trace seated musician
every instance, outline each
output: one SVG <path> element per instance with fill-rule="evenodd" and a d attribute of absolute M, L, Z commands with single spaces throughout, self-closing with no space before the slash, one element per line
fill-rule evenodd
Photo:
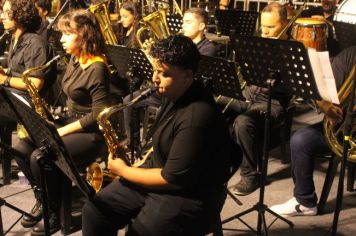
<path fill-rule="evenodd" d="M 246 101 L 234 100 L 229 107 L 234 112 L 238 114 L 234 122 L 233 126 L 235 138 L 238 144 L 242 147 L 243 153 L 243 158 L 240 170 L 241 180 L 231 189 L 234 193 L 241 196 L 250 194 L 259 187 L 259 176 L 257 166 L 261 167 L 260 164 L 262 159 L 264 124 L 265 117 L 264 112 L 266 109 L 268 98 L 267 89 L 252 85 L 245 87 L 244 94 Z M 278 3 L 271 3 L 264 8 L 261 14 L 261 36 L 266 38 L 275 37 L 279 34 L 287 23 L 287 15 L 286 8 Z M 277 87 L 273 89 L 271 109 L 271 125 L 275 124 L 282 112 L 284 112 L 289 103 L 291 96 L 285 92 L 287 90 Z M 218 101 L 219 104 L 227 105 L 231 98 L 221 97 Z"/>
<path fill-rule="evenodd" d="M 323 121 L 298 130 L 290 139 L 291 155 L 291 167 L 294 185 L 293 198 L 282 204 L 273 206 L 271 208 L 275 213 L 285 216 L 296 216 L 317 215 L 317 197 L 313 180 L 314 164 L 314 158 L 319 154 L 330 153 L 330 149 L 325 139 L 323 127 Z M 332 66 L 334 76 L 337 87 L 339 90 L 351 71 L 352 67 L 356 65 L 356 46 L 344 50 L 333 59 Z M 326 118 L 330 120 L 333 125 L 340 124 L 343 120 L 343 111 L 338 105 L 322 100 L 317 102 L 320 111 L 325 114 Z"/>
<path fill-rule="evenodd" d="M 183 35 L 189 37 L 196 45 L 201 55 L 215 56 L 216 50 L 214 44 L 207 39 L 204 34 L 208 23 L 208 13 L 200 8 L 190 8 L 185 11 L 183 18 L 182 31 Z M 125 123 L 125 127 L 127 138 L 127 142 L 130 147 L 131 141 L 131 131 L 133 136 L 133 148 L 137 149 L 139 142 L 140 144 L 139 117 L 139 109 L 149 106 L 159 107 L 161 101 L 158 95 L 155 95 L 146 100 L 139 103 L 133 107 L 132 112 L 132 116 L 130 116 L 128 109 L 124 110 Z M 124 103 L 126 103 L 130 100 L 130 96 L 124 97 Z M 140 93 L 138 91 L 133 94 L 136 96 Z"/>
<path fill-rule="evenodd" d="M 162 106 L 154 127 L 153 144 L 154 151 L 153 157 L 140 167 L 129 167 L 121 159 L 109 157 L 109 169 L 120 177 L 99 192 L 92 201 L 87 201 L 83 209 L 83 235 L 117 235 L 117 231 L 129 224 L 127 235 L 203 235 L 204 227 L 214 223 L 213 219 L 219 214 L 225 199 L 224 183 L 226 179 L 226 172 L 232 157 L 240 158 L 237 153 L 233 157 L 232 152 L 238 152 L 238 148 L 230 138 L 227 127 L 216 106 L 213 97 L 199 81 L 195 80 L 193 76 L 198 67 L 199 59 L 199 52 L 195 44 L 187 37 L 180 35 L 174 35 L 153 45 L 150 52 L 153 58 L 154 68 L 153 83 L 158 88 L 158 92 L 163 98 Z"/>
<path fill-rule="evenodd" d="M 106 155 L 106 149 L 105 141 L 95 119 L 104 108 L 108 106 L 109 90 L 108 85 L 109 73 L 106 62 L 106 58 L 103 55 L 103 41 L 98 24 L 93 14 L 86 10 L 75 10 L 64 15 L 59 19 L 58 26 L 62 33 L 61 42 L 66 52 L 72 56 L 62 80 L 62 88 L 67 97 L 66 104 L 69 110 L 67 116 L 63 117 L 62 121 L 65 125 L 58 128 L 57 130 L 66 148 L 76 164 L 80 167 L 86 167 L 98 157 Z M 30 181 L 32 186 L 38 186 L 40 183 L 40 171 L 36 160 L 40 152 L 30 140 L 26 139 L 21 141 L 15 148 L 29 158 L 25 159 L 18 158 L 16 159 L 21 169 Z M 59 203 L 61 194 L 58 187 L 60 182 L 59 171 L 57 167 L 52 164 L 52 171 L 48 172 L 46 178 L 50 212 L 50 232 L 53 233 L 60 228 L 58 215 Z M 32 234 L 37 235 L 44 235 L 44 228 L 42 222 L 38 222 L 41 218 L 42 214 L 42 210 L 40 197 L 38 193 L 38 188 L 35 188 L 36 205 L 31 213 L 37 217 L 34 219 L 24 217 L 21 222 L 24 227 L 32 227 Z"/>
<path fill-rule="evenodd" d="M 117 36 L 120 45 L 122 45 L 131 48 L 138 48 L 140 47 L 136 37 L 136 33 L 139 28 L 139 22 L 141 19 L 141 15 L 139 6 L 135 3 L 131 1 L 125 1 L 121 6 L 119 11 L 120 19 L 118 23 L 113 25 L 113 28 Z"/>
<path fill-rule="evenodd" d="M 320 18 L 325 20 L 326 21 L 328 30 L 327 35 L 327 49 L 329 52 L 331 57 L 335 56 L 340 52 L 340 48 L 334 32 L 333 21 L 334 14 L 336 10 L 336 5 L 338 1 L 339 0 L 322 0 L 321 2 L 321 6 L 316 7 L 312 7 L 308 9 L 303 11 L 301 14 L 302 17 L 307 17 Z"/>
<path fill-rule="evenodd" d="M 12 36 L 8 54 L 8 68 L 4 69 L 0 68 L 0 84 L 4 87 L 23 99 L 27 104 L 31 104 L 31 100 L 24 83 L 22 79 L 22 74 L 25 70 L 43 65 L 53 57 L 53 54 L 46 41 L 36 34 L 35 32 L 39 27 L 41 23 L 41 19 L 38 14 L 35 4 L 31 1 L 23 0 L 8 0 L 3 1 L 1 14 L 0 16 L 4 26 L 5 30 L 9 31 Z M 56 72 L 55 67 L 52 67 L 47 70 L 34 72 L 28 78 L 39 91 L 41 95 L 45 95 L 51 85 L 54 81 Z M 6 112 L 7 104 L 0 100 L 0 109 L 2 112 L 0 116 L 0 122 L 16 122 L 14 115 Z"/>

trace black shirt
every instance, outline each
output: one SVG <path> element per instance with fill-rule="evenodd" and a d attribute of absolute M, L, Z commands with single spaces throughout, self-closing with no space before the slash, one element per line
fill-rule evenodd
<path fill-rule="evenodd" d="M 347 78 L 352 68 L 352 67 L 356 65 L 356 46 L 354 46 L 344 50 L 333 59 L 332 64 L 332 68 L 335 79 L 337 89 L 339 90 L 341 87 L 343 83 Z"/>
<path fill-rule="evenodd" d="M 208 40 L 208 39 L 205 38 L 196 44 L 196 45 L 201 55 L 211 56 L 215 56 L 216 52 L 216 49 L 213 43 Z"/>
<path fill-rule="evenodd" d="M 14 39 L 11 40 L 11 42 L 8 54 L 8 70 L 7 74 L 10 76 L 21 77 L 23 72 L 28 69 L 32 68 L 37 67 L 44 64 L 48 61 L 53 58 L 53 53 L 45 40 L 40 36 L 34 33 L 23 33 L 18 40 L 17 44 L 14 47 Z M 32 72 L 29 76 L 45 79 L 45 83 L 43 88 L 41 89 L 40 94 L 43 95 L 56 79 L 56 73 L 55 66 L 44 70 L 40 70 Z M 23 96 L 27 96 L 29 94 L 25 91 L 20 90 L 13 88 L 8 88 L 12 91 L 18 94 Z"/>
<path fill-rule="evenodd" d="M 98 61 L 91 64 L 87 67 L 83 68 L 81 64 L 72 57 L 67 67 L 67 69 L 62 80 L 62 88 L 67 97 L 67 104 L 69 112 L 73 116 L 81 117 L 79 120 L 83 129 L 89 131 L 97 131 L 97 124 L 96 119 L 98 115 L 104 108 L 108 106 L 109 92 L 108 83 L 109 73 L 106 64 Z"/>
<path fill-rule="evenodd" d="M 162 168 L 162 175 L 164 179 L 178 187 L 173 193 L 193 196 L 202 199 L 209 193 L 214 193 L 218 194 L 226 180 L 227 169 L 230 162 L 233 142 L 230 138 L 226 124 L 216 106 L 212 96 L 203 86 L 199 81 L 194 81 L 191 87 L 174 103 L 164 99 L 161 110 L 157 117 L 155 125 L 157 127 L 153 136 L 154 157 L 150 161 L 149 166 L 153 168 Z"/>

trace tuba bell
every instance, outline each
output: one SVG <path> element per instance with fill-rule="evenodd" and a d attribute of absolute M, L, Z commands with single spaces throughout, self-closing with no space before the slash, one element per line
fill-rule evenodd
<path fill-rule="evenodd" d="M 345 124 L 345 121 L 342 123 L 334 126 L 328 118 L 324 118 L 324 131 L 327 142 L 330 148 L 337 156 L 342 157 L 343 155 L 343 141 L 344 139 L 343 128 Z M 341 106 L 345 114 L 349 102 L 351 98 L 351 93 L 354 93 L 356 91 L 352 91 L 352 84 L 356 71 L 356 66 L 354 66 L 348 76 L 347 79 L 343 84 L 338 94 Z M 356 162 L 356 127 L 355 118 L 353 118 L 351 133 L 348 141 L 350 145 L 348 161 Z M 356 113 L 356 104 L 353 108 L 353 113 Z"/>
<path fill-rule="evenodd" d="M 146 30 L 151 31 L 152 31 L 154 35 L 157 40 L 161 40 L 166 38 L 171 35 L 169 27 L 167 22 L 166 15 L 166 10 L 167 9 L 163 8 L 144 17 L 140 22 L 143 26 L 138 30 L 136 34 L 137 40 L 140 46 L 140 48 L 143 48 L 143 44 L 141 38 L 142 33 Z"/>
<path fill-rule="evenodd" d="M 95 17 L 98 22 L 100 29 L 102 35 L 106 44 L 113 45 L 118 45 L 118 40 L 113 30 L 109 16 L 107 7 L 106 2 L 102 2 L 102 3 L 95 5 L 89 7 L 89 11 L 93 13 Z"/>

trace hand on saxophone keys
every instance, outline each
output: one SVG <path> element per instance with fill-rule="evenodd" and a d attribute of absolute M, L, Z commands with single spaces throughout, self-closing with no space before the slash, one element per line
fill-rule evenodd
<path fill-rule="evenodd" d="M 108 158 L 108 163 L 107 167 L 110 171 L 111 172 L 119 176 L 122 176 L 122 172 L 127 168 L 129 167 L 125 162 L 125 161 L 120 158 L 114 158 L 113 154 L 111 153 L 109 153 Z"/>

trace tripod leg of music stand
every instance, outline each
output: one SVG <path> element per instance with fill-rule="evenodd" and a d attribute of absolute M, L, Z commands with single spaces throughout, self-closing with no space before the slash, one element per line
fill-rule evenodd
<path fill-rule="evenodd" d="M 276 213 L 270 209 L 268 208 L 265 209 L 265 210 L 274 216 L 281 220 L 285 222 L 291 227 L 295 226 L 293 225 L 295 224 L 284 217 Z"/>

